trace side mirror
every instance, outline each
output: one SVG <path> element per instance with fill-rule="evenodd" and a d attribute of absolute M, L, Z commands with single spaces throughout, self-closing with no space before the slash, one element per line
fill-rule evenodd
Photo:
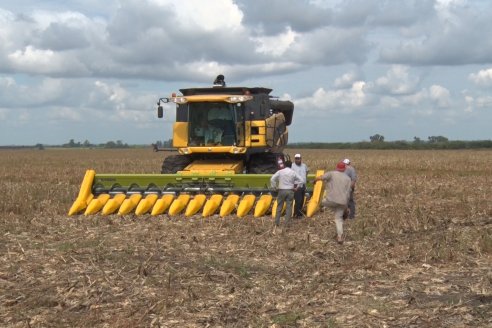
<path fill-rule="evenodd" d="M 157 114 L 158 118 L 162 118 L 163 116 L 163 108 L 162 106 L 158 106 L 157 110 Z"/>

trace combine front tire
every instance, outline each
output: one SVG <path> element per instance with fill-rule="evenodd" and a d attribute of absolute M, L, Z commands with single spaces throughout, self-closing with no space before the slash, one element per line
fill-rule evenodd
<path fill-rule="evenodd" d="M 181 171 L 193 161 L 188 157 L 183 155 L 173 155 L 166 157 L 163 162 L 161 173 L 164 174 L 174 174 L 178 172 L 179 171 Z"/>
<path fill-rule="evenodd" d="M 251 157 L 249 163 L 249 173 L 254 174 L 271 174 L 275 173 L 278 169 L 277 158 L 275 154 L 269 153 L 264 153 L 260 154 L 256 154 Z"/>

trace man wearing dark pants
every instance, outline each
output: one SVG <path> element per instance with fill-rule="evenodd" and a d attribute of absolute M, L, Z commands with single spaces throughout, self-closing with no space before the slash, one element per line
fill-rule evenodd
<path fill-rule="evenodd" d="M 284 203 L 286 203 L 286 208 L 285 225 L 288 225 L 292 214 L 292 204 L 294 197 L 294 193 L 297 188 L 298 184 L 302 183 L 302 179 L 296 172 L 291 169 L 292 164 L 291 161 L 285 161 L 285 166 L 283 169 L 279 170 L 272 176 L 270 181 L 273 189 L 278 189 L 277 202 L 277 207 L 275 217 L 275 225 L 277 228 L 280 224 L 280 219 Z"/>
<path fill-rule="evenodd" d="M 303 214 L 304 202 L 305 194 L 307 179 L 307 175 L 309 171 L 308 167 L 302 161 L 301 154 L 295 154 L 294 159 L 295 160 L 292 166 L 292 170 L 293 170 L 303 179 L 302 183 L 298 187 L 294 194 L 294 199 L 295 203 L 294 208 L 294 218 L 302 218 Z"/>

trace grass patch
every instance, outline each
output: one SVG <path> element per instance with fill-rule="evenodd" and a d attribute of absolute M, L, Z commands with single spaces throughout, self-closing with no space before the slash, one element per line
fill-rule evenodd
<path fill-rule="evenodd" d="M 217 270 L 232 273 L 241 277 L 242 278 L 250 278 L 255 271 L 253 267 L 242 261 L 234 258 L 228 258 L 224 259 L 211 256 L 207 258 L 204 262 L 205 265 L 213 270 Z"/>
<path fill-rule="evenodd" d="M 59 251 L 63 252 L 67 252 L 75 250 L 84 249 L 86 248 L 95 250 L 99 248 L 100 247 L 102 243 L 100 239 L 82 239 L 84 240 L 72 241 L 64 241 L 56 245 L 55 248 Z"/>
<path fill-rule="evenodd" d="M 285 313 L 279 314 L 273 316 L 272 318 L 272 322 L 279 325 L 288 327 L 297 326 L 297 322 L 303 318 L 303 314 L 296 312 L 289 312 Z"/>

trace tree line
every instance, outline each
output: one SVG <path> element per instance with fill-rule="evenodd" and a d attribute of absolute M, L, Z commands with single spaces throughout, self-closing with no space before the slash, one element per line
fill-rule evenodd
<path fill-rule="evenodd" d="M 86 140 L 83 142 L 79 142 L 81 141 L 75 142 L 75 140 L 74 139 L 70 139 L 68 143 L 62 144 L 61 147 L 68 148 L 127 148 L 131 147 L 126 143 L 122 143 L 124 142 L 120 140 L 114 141 L 109 141 L 105 143 L 97 144 L 92 144 L 90 141 Z"/>
<path fill-rule="evenodd" d="M 369 137 L 369 141 L 351 142 L 307 142 L 289 143 L 287 148 L 321 149 L 418 149 L 473 149 L 492 148 L 492 140 L 475 140 L 471 141 L 457 140 L 450 140 L 443 136 L 430 136 L 425 139 L 416 137 L 411 141 L 402 140 L 390 141 L 386 141 L 384 136 L 380 134 L 376 134 Z M 49 145 L 49 147 L 78 148 L 103 148 L 110 149 L 151 147 L 156 151 L 172 148 L 172 139 L 161 141 L 157 141 L 149 145 L 130 145 L 120 140 L 97 144 L 93 144 L 87 140 L 81 142 L 70 138 L 69 142 L 59 145 Z M 48 146 L 39 143 L 34 146 L 0 146 L 0 149 L 21 148 L 35 148 L 41 150 Z"/>
<path fill-rule="evenodd" d="M 394 141 L 385 141 L 384 135 L 376 134 L 369 137 L 369 141 L 351 142 L 336 142 L 332 143 L 314 142 L 291 143 L 287 146 L 290 148 L 323 149 L 407 149 L 471 149 L 492 148 L 492 140 L 476 140 L 472 141 L 456 140 L 450 140 L 443 136 L 430 136 L 425 140 L 415 136 L 413 141 L 400 140 Z"/>

